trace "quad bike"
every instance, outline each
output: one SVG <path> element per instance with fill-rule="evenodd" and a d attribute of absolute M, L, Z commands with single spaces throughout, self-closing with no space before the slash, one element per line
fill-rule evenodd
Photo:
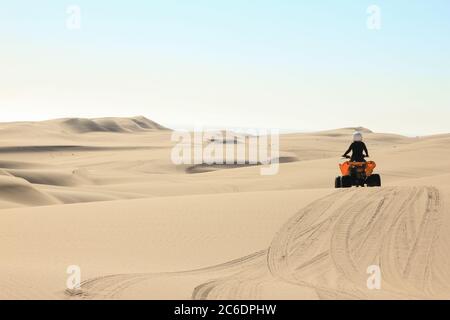
<path fill-rule="evenodd" d="M 346 162 L 339 164 L 342 176 L 336 177 L 335 182 L 335 188 L 349 188 L 353 186 L 364 187 L 364 186 L 371 187 L 381 187 L 381 178 L 379 174 L 373 174 L 373 170 L 376 168 L 376 163 L 372 161 L 362 162 L 356 162 L 346 161 Z M 351 157 L 345 157 L 348 159 Z"/>

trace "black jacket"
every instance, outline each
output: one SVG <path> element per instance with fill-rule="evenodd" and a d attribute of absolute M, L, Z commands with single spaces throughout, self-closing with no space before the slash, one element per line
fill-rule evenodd
<path fill-rule="evenodd" d="M 360 141 L 357 141 L 353 142 L 345 153 L 344 156 L 346 156 L 352 151 L 351 161 L 360 162 L 366 161 L 364 160 L 364 156 L 368 157 L 369 155 L 367 148 L 364 142 Z M 365 152 L 365 156 L 363 152 L 363 150 Z"/>

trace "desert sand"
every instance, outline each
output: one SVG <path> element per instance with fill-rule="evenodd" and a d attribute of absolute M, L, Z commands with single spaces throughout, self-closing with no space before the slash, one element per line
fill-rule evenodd
<path fill-rule="evenodd" d="M 383 182 L 383 188 L 334 189 L 334 179 L 339 173 L 340 156 L 348 146 L 353 128 L 311 133 L 284 134 L 280 138 L 281 160 L 279 174 L 272 176 L 260 176 L 260 166 L 219 166 L 203 167 L 172 164 L 170 156 L 174 144 L 171 130 L 143 117 L 128 118 L 72 119 L 0 124 L 0 299 L 432 299 L 450 299 L 450 134 L 421 137 L 408 137 L 396 134 L 376 133 L 360 127 Z M 82 286 L 74 291 L 66 289 L 67 269 L 71 264 L 81 267 Z M 381 290 L 367 288 L 367 268 L 372 265 L 381 267 Z"/>

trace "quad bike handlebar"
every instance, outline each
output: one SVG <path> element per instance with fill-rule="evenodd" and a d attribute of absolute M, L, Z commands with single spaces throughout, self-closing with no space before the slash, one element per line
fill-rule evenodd
<path fill-rule="evenodd" d="M 347 155 L 346 156 L 344 155 L 343 154 L 342 159 L 351 159 L 351 157 Z M 365 158 L 369 158 L 371 156 L 362 156 Z"/>

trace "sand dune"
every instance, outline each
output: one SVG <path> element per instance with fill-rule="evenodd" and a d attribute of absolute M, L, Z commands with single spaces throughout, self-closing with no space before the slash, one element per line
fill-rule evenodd
<path fill-rule="evenodd" d="M 261 165 L 174 165 L 170 159 L 172 148 L 171 131 L 144 117 L 129 118 L 60 119 L 41 122 L 0 124 L 0 261 L 0 298 L 87 299 L 163 299 L 168 298 L 193 299 L 369 299 L 450 298 L 449 246 L 450 135 L 415 137 L 378 133 L 361 127 L 371 154 L 383 179 L 384 188 L 334 191 L 334 178 L 338 173 L 339 157 L 348 146 L 352 128 L 310 133 L 289 134 L 280 136 L 280 170 L 276 176 L 260 175 Z M 78 264 L 82 269 L 82 290 L 66 291 L 66 267 Z M 382 272 L 382 290 L 369 290 L 366 285 L 369 265 L 378 265 Z M 228 146 L 236 141 L 213 141 Z M 241 135 L 238 144 L 246 140 Z"/>
<path fill-rule="evenodd" d="M 185 169 L 186 173 L 192 174 L 203 173 L 219 170 L 228 169 L 232 169 L 249 167 L 256 166 L 261 166 L 266 165 L 261 162 L 254 163 L 254 164 L 249 161 L 245 161 L 241 164 L 236 163 L 232 164 L 225 164 L 227 163 L 221 164 L 200 164 L 189 166 Z M 280 157 L 271 159 L 269 163 L 275 161 L 280 164 L 294 162 L 299 160 L 295 157 L 289 157 Z"/>
<path fill-rule="evenodd" d="M 60 202 L 55 198 L 38 190 L 30 183 L 23 179 L 19 179 L 15 177 L 0 175 L 0 189 L 1 201 L 6 201 L 10 203 L 15 203 L 23 205 L 38 206 L 46 205 L 59 204 Z"/>
<path fill-rule="evenodd" d="M 298 212 L 277 233 L 268 249 L 212 267 L 187 272 L 119 275 L 95 278 L 85 281 L 81 289 L 75 292 L 65 292 L 72 298 L 102 299 L 107 298 L 137 298 L 150 295 L 156 283 L 183 283 L 185 294 L 191 292 L 194 299 L 392 299 L 448 299 L 450 292 L 450 281 L 446 258 L 441 258 L 441 253 L 450 250 L 448 228 L 442 228 L 447 208 L 446 200 L 449 194 L 432 187 L 390 187 L 382 190 L 363 190 L 341 191 L 316 201 Z M 367 290 L 367 268 L 372 265 L 382 265 L 383 285 L 381 290 Z M 189 298 L 180 294 L 177 298 Z"/>
<path fill-rule="evenodd" d="M 62 129 L 67 130 L 72 133 L 104 132 L 122 133 L 129 132 L 136 132 L 150 130 L 168 130 L 157 123 L 142 117 L 135 117 L 133 118 L 110 118 L 88 119 L 73 118 L 69 119 L 54 120 L 49 123 L 60 126 Z"/>

